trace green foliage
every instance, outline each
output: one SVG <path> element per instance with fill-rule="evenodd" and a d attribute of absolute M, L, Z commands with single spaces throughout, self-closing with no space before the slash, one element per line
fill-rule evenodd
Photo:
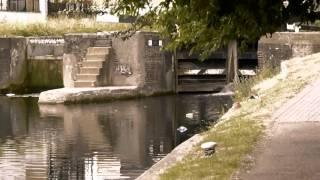
<path fill-rule="evenodd" d="M 202 0 L 164 0 L 157 6 L 151 6 L 150 0 L 119 0 L 117 5 L 114 9 L 114 13 L 121 15 L 133 15 L 138 17 L 135 27 L 154 26 L 161 32 L 163 36 L 171 40 L 167 47 L 168 49 L 183 48 L 191 49 L 191 53 L 196 51 L 205 57 L 217 49 L 226 45 L 230 40 L 237 39 L 241 45 L 257 41 L 263 35 L 274 32 L 280 28 L 284 23 L 292 19 L 296 19 L 301 22 L 313 21 L 318 17 L 314 10 L 319 6 L 314 3 L 320 0 L 306 0 L 302 2 L 301 0 L 290 0 L 289 6 L 285 9 L 281 0 L 211 0 L 204 1 Z M 138 15 L 143 8 L 150 10 L 145 15 Z"/>

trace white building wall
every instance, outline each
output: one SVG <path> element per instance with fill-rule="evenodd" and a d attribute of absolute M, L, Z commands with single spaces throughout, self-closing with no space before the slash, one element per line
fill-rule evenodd
<path fill-rule="evenodd" d="M 0 22 L 11 22 L 28 23 L 41 22 L 45 22 L 47 18 L 48 10 L 48 5 L 46 0 L 39 0 L 39 8 L 40 12 L 25 12 L 7 11 L 0 11 Z"/>
<path fill-rule="evenodd" d="M 7 0 L 2 0 L 2 10 L 7 9 Z"/>
<path fill-rule="evenodd" d="M 39 6 L 40 12 L 43 17 L 47 18 L 48 12 L 48 1 L 46 0 L 39 0 Z"/>

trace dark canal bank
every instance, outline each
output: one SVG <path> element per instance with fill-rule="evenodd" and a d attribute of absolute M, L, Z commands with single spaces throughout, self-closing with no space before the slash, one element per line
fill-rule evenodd
<path fill-rule="evenodd" d="M 229 108 L 232 102 L 230 96 L 216 96 L 207 94 L 193 95 L 185 95 L 154 97 L 132 100 L 110 102 L 102 104 L 72 105 L 68 106 L 58 105 L 51 106 L 45 105 L 38 106 L 36 98 L 14 98 L 0 97 L 0 179 L 120 179 L 134 179 L 172 150 L 176 146 L 194 134 L 204 129 L 209 123 L 217 120 L 224 108 Z M 187 127 L 187 131 L 182 133 L 176 130 L 181 126 Z"/>

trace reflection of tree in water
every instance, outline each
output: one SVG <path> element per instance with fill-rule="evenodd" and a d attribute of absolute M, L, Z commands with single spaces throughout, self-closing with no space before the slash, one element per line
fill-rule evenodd
<path fill-rule="evenodd" d="M 49 145 L 49 153 L 48 157 L 49 165 L 48 169 L 49 173 L 49 179 L 84 179 L 84 167 L 85 163 L 83 159 L 78 157 L 83 157 L 83 153 L 79 152 L 79 150 L 83 148 L 78 147 L 80 144 L 80 147 L 82 143 L 79 143 L 75 142 L 71 144 L 68 144 L 64 142 L 60 142 L 55 138 L 52 140 L 57 142 L 50 142 Z"/>
<path fill-rule="evenodd" d="M 63 133 L 51 136 L 53 140 L 57 142 L 53 143 L 56 146 L 51 146 L 49 162 L 50 160 L 50 175 L 51 179 L 84 179 L 88 176 L 95 176 L 107 177 L 109 172 L 106 173 L 97 171 L 99 170 L 94 167 L 108 170 L 110 165 L 107 164 L 103 166 L 105 160 L 115 165 L 119 160 L 113 156 L 113 153 L 109 141 L 108 136 L 105 136 L 104 131 L 99 123 L 96 112 L 96 108 L 90 105 L 86 106 L 76 106 L 63 109 L 64 122 Z M 114 159 L 114 162 L 109 161 Z"/>
<path fill-rule="evenodd" d="M 161 159 L 167 154 L 174 148 L 174 138 L 172 129 L 173 129 L 175 119 L 174 114 L 175 114 L 174 103 L 174 96 L 168 96 L 170 97 L 155 98 L 148 100 L 150 101 L 145 102 L 145 106 L 148 108 L 146 112 L 147 125 L 146 130 L 147 128 L 147 142 L 146 147 L 149 158 L 147 162 L 148 166 L 150 166 L 157 162 Z"/>
<path fill-rule="evenodd" d="M 173 98 L 166 98 L 162 97 L 160 98 L 147 98 L 139 100 L 112 103 L 109 107 L 105 107 L 105 112 L 110 112 L 99 116 L 100 124 L 105 127 L 102 129 L 109 129 L 109 136 L 115 154 L 121 158 L 121 173 L 130 175 L 131 177 L 135 177 L 141 174 L 144 170 L 152 165 L 166 154 L 173 148 L 172 141 L 172 122 L 174 118 L 172 114 L 172 109 L 168 100 Z"/>
<path fill-rule="evenodd" d="M 47 174 L 46 160 L 47 150 L 47 145 L 46 141 L 47 133 L 45 133 L 45 128 L 43 123 L 39 121 L 39 117 L 34 108 L 38 106 L 34 99 L 24 98 L 14 98 L 10 99 L 5 97 L 0 97 L 0 112 L 1 116 L 0 121 L 0 139 L 4 140 L 0 144 L 0 149 L 4 149 L 5 153 L 0 155 L 1 159 L 0 163 L 2 172 L 0 175 L 0 179 L 6 179 L 13 176 L 19 179 L 41 178 L 45 178 Z M 7 168 L 16 170 L 13 172 L 6 170 Z M 36 115 L 37 119 L 33 119 Z"/>
<path fill-rule="evenodd" d="M 1 117 L 0 124 L 0 139 L 5 139 L 6 136 L 12 136 L 13 132 L 12 131 L 12 127 L 10 115 L 10 110 L 9 101 L 8 103 L 7 99 L 3 98 L 0 97 L 0 113 Z"/>
<path fill-rule="evenodd" d="M 174 97 L 168 97 L 148 98 L 140 100 L 121 102 L 115 102 L 104 107 L 99 113 L 98 120 L 105 137 L 108 137 L 109 141 L 113 148 L 112 153 L 121 159 L 121 173 L 128 174 L 138 170 L 139 172 L 149 167 L 162 158 L 174 148 L 175 142 L 173 134 L 177 133 L 176 129 L 178 124 L 185 124 L 190 130 L 185 134 L 178 134 L 176 138 L 180 143 L 205 127 L 211 122 L 216 120 L 220 115 L 223 104 L 227 103 L 231 104 L 231 99 L 227 97 L 199 96 L 192 96 L 184 99 L 184 97 L 176 102 Z M 196 110 L 198 114 L 197 118 L 191 121 L 186 121 L 185 114 L 191 110 Z M 177 123 L 175 119 L 180 120 Z"/>

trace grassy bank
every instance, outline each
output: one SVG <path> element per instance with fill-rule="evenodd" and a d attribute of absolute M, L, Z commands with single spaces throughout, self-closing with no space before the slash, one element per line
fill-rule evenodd
<path fill-rule="evenodd" d="M 212 156 L 205 158 L 199 148 L 195 148 L 183 161 L 166 170 L 161 176 L 161 179 L 219 179 L 217 180 L 229 179 L 234 176 L 239 168 L 250 167 L 250 162 L 246 156 L 254 149 L 256 142 L 266 133 L 265 129 L 269 127 L 272 121 L 271 116 L 273 112 L 289 99 L 296 95 L 304 87 L 315 79 L 320 71 L 320 54 L 309 56 L 302 58 L 298 58 L 285 62 L 288 69 L 287 73 L 278 75 L 254 85 L 252 89 L 259 97 L 255 99 L 242 98 L 241 107 L 237 109 L 233 109 L 224 116 L 217 125 L 213 127 L 209 131 L 202 133 L 205 137 L 205 141 L 214 141 L 218 143 L 216 153 Z"/>
<path fill-rule="evenodd" d="M 66 33 L 86 33 L 106 31 L 111 31 L 124 30 L 130 26 L 128 24 L 118 23 L 99 23 L 92 19 L 85 19 L 79 20 L 81 19 L 58 18 L 49 19 L 46 23 L 32 23 L 28 24 L 20 23 L 6 23 L 4 22 L 0 23 L 0 36 L 60 36 Z"/>
<path fill-rule="evenodd" d="M 239 102 L 242 101 L 251 96 L 253 96 L 257 94 L 256 90 L 253 87 L 257 84 L 264 80 L 272 77 L 280 72 L 280 67 L 274 67 L 270 64 L 265 64 L 263 69 L 259 69 L 256 76 L 251 77 L 247 78 L 243 78 L 241 79 L 241 83 L 235 84 L 235 93 L 234 100 L 235 102 Z"/>

